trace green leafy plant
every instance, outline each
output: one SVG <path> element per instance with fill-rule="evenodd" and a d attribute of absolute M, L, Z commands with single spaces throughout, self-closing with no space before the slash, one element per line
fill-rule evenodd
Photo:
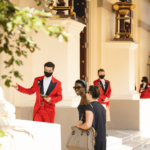
<path fill-rule="evenodd" d="M 54 4 L 54 0 L 40 0 L 36 0 L 37 7 L 38 5 L 39 7 L 42 3 L 42 1 L 44 2 L 44 6 L 51 9 L 50 7 L 53 2 Z M 59 2 L 55 0 L 57 3 Z"/>
<path fill-rule="evenodd" d="M 0 132 L 0 138 L 5 136 L 5 134 L 1 129 Z M 1 143 L 0 146 L 1 148 Z"/>
<path fill-rule="evenodd" d="M 12 81 L 13 76 L 22 80 L 23 80 L 23 76 L 22 75 L 19 71 L 14 69 L 14 64 L 15 64 L 22 67 L 23 63 L 20 56 L 27 57 L 28 53 L 28 51 L 32 53 L 37 49 L 39 49 L 37 45 L 34 41 L 32 37 L 28 36 L 27 33 L 33 30 L 37 33 L 40 29 L 41 30 L 50 36 L 54 36 L 60 40 L 68 41 L 68 33 L 64 31 L 64 28 L 60 26 L 56 25 L 47 25 L 47 23 L 48 19 L 46 17 L 52 18 L 56 18 L 59 16 L 55 16 L 48 12 L 45 12 L 37 10 L 28 7 L 21 9 L 17 6 L 13 4 L 8 0 L 0 0 L 0 53 L 4 53 L 8 55 L 9 55 L 9 59 L 4 61 L 5 65 L 5 68 L 11 68 L 11 71 L 6 75 L 2 75 L 2 79 L 6 80 L 5 81 L 5 85 L 9 88 Z M 38 0 L 37 4 L 40 5 L 40 3 Z"/>

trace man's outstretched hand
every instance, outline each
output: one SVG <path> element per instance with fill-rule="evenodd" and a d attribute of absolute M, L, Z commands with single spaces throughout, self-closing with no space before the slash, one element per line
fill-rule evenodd
<path fill-rule="evenodd" d="M 12 85 L 10 86 L 16 89 L 18 88 L 18 84 L 16 82 L 16 85 Z"/>

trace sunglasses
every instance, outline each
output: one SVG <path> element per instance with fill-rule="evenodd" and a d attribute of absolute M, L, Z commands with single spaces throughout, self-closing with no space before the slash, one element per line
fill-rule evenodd
<path fill-rule="evenodd" d="M 84 87 L 76 86 L 78 87 L 73 87 L 74 90 L 77 90 L 75 89 L 79 90 L 81 90 L 79 89 Z"/>
<path fill-rule="evenodd" d="M 91 92 L 86 91 L 86 93 L 90 94 L 89 93 Z"/>

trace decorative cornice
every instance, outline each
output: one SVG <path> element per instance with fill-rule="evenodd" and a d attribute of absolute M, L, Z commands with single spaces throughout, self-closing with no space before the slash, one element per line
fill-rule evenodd
<path fill-rule="evenodd" d="M 59 15 L 59 18 L 62 19 L 71 19 L 77 21 L 81 23 L 86 24 L 85 21 L 85 17 L 83 20 L 83 18 L 71 15 Z M 40 16 L 38 17 L 42 18 L 53 19 L 51 17 Z M 55 18 L 54 17 L 54 19 L 55 19 Z"/>
<path fill-rule="evenodd" d="M 140 20 L 138 20 L 138 27 L 140 27 L 148 31 L 149 33 L 150 31 L 150 25 L 145 23 L 146 22 L 144 22 Z"/>
<path fill-rule="evenodd" d="M 133 42 L 129 42 L 123 41 L 125 42 L 121 41 L 109 41 L 111 42 L 106 42 L 106 48 L 111 48 L 117 45 L 116 49 L 125 49 L 132 50 L 136 50 L 138 46 L 139 45 Z"/>
<path fill-rule="evenodd" d="M 82 23 L 72 19 L 68 18 L 61 18 L 57 19 L 50 19 L 50 24 L 56 24 L 64 26 L 66 28 L 70 28 L 75 29 L 81 32 L 84 28 L 86 25 Z"/>
<path fill-rule="evenodd" d="M 112 3 L 111 3 L 106 0 L 97 0 L 97 5 L 98 7 L 102 7 L 107 10 L 113 12 L 112 5 Z"/>

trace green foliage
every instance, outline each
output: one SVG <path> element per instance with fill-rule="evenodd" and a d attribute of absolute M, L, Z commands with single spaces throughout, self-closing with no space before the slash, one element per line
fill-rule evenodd
<path fill-rule="evenodd" d="M 0 131 L 0 137 L 4 137 L 5 135 L 5 134 L 1 129 Z"/>
<path fill-rule="evenodd" d="M 45 7 L 51 8 L 50 7 L 49 3 L 50 4 L 51 4 L 55 1 L 51 0 L 43 0 L 45 3 Z M 38 6 L 40 6 L 42 4 L 42 0 L 36 0 L 37 7 Z M 57 2 L 58 4 L 58 1 Z"/>
<path fill-rule="evenodd" d="M 15 64 L 19 66 L 23 65 L 23 62 L 21 60 L 21 56 L 26 57 L 27 57 L 28 53 L 27 54 L 28 51 L 32 53 L 37 49 L 39 49 L 37 45 L 34 41 L 32 37 L 27 36 L 27 32 L 34 30 L 36 32 L 40 31 L 38 30 L 43 30 L 44 32 L 50 36 L 54 36 L 60 40 L 68 41 L 68 34 L 65 32 L 63 27 L 56 25 L 52 25 L 48 26 L 46 25 L 48 20 L 46 17 L 57 17 L 59 16 L 54 16 L 50 13 L 47 13 L 42 11 L 36 10 L 33 8 L 26 7 L 26 8 L 21 9 L 17 6 L 13 4 L 8 0 L 0 0 L 0 53 L 5 53 L 10 56 L 10 59 L 4 61 L 6 69 L 7 68 L 12 67 L 13 69 L 14 63 Z M 5 79 L 5 84 L 8 88 L 9 87 L 11 82 L 11 77 L 14 76 L 22 80 L 22 76 L 20 72 L 16 70 L 12 69 L 9 73 L 9 75 L 3 75 L 1 79 Z M 41 4 L 41 0 L 37 0 L 37 5 Z M 46 0 L 44 1 L 51 2 L 51 0 L 50 0 Z"/>
<path fill-rule="evenodd" d="M 0 131 L 0 137 L 4 137 L 5 135 L 5 134 L 1 129 Z M 1 143 L 0 146 L 1 148 Z"/>

